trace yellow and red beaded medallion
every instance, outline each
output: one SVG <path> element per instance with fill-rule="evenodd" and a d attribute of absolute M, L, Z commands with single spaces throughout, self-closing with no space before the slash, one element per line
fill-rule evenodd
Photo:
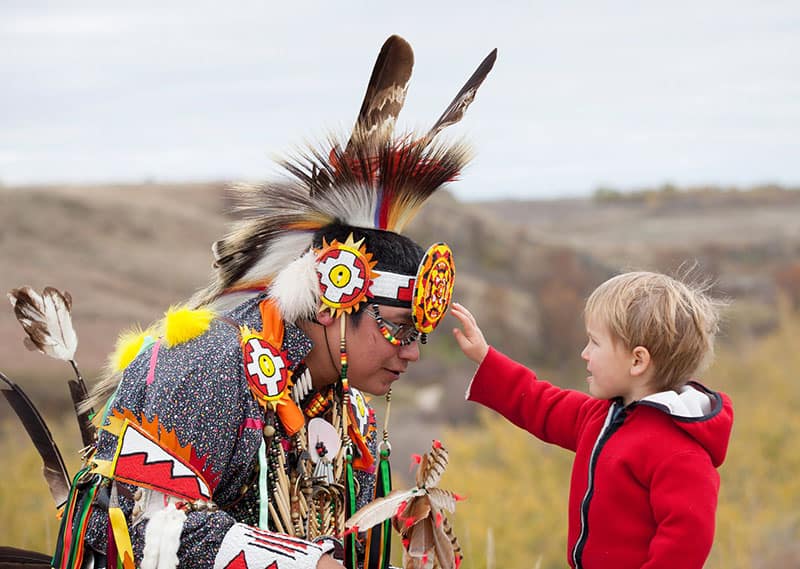
<path fill-rule="evenodd" d="M 412 304 L 412 316 L 416 329 L 425 334 L 432 332 L 444 316 L 451 302 L 455 279 L 455 268 L 452 250 L 444 243 L 437 243 L 428 248 L 419 266 L 416 279 Z"/>
<path fill-rule="evenodd" d="M 246 377 L 251 391 L 261 405 L 281 399 L 290 384 L 290 373 L 286 353 L 281 351 L 256 334 L 249 334 L 242 339 L 244 367 Z"/>
<path fill-rule="evenodd" d="M 369 289 L 373 279 L 378 275 L 372 270 L 378 261 L 372 261 L 372 254 L 368 253 L 362 244 L 364 239 L 355 242 L 351 233 L 343 244 L 334 239 L 330 245 L 323 239 L 323 247 L 317 254 L 317 270 L 320 286 L 320 296 L 321 300 L 335 316 L 354 311 L 370 296 Z"/>

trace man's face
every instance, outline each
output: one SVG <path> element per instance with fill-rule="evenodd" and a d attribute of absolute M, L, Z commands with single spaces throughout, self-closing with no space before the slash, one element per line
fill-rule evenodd
<path fill-rule="evenodd" d="M 377 321 L 364 312 L 356 326 L 349 317 L 347 321 L 346 338 L 346 345 L 348 356 L 348 378 L 351 385 L 360 390 L 373 395 L 385 395 L 393 383 L 406 371 L 408 364 L 419 359 L 420 353 L 418 341 L 404 346 L 392 344 L 384 337 L 379 328 Z M 411 310 L 403 308 L 380 306 L 380 315 L 385 320 L 399 325 L 411 323 Z"/>

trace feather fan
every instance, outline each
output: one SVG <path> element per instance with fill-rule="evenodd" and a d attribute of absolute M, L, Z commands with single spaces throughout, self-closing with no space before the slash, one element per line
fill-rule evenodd
<path fill-rule="evenodd" d="M 392 526 L 401 535 L 404 549 L 404 569 L 456 569 L 461 561 L 460 547 L 443 513 L 443 509 L 452 513 L 455 509 L 455 503 L 462 498 L 451 492 L 436 487 L 447 465 L 448 457 L 446 449 L 439 441 L 433 441 L 431 452 L 422 456 L 416 476 L 417 487 L 407 490 L 397 490 L 364 506 L 344 523 L 348 532 L 362 531 L 392 517 Z"/>

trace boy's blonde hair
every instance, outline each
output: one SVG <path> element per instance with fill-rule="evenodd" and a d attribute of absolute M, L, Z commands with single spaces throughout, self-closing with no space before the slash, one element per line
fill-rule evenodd
<path fill-rule="evenodd" d="M 644 347 L 649 351 L 655 370 L 654 388 L 660 391 L 678 389 L 696 374 L 701 373 L 713 359 L 715 334 L 718 330 L 720 308 L 725 303 L 711 299 L 706 293 L 707 286 L 688 285 L 664 274 L 648 272 L 629 272 L 614 277 L 601 284 L 590 296 L 585 306 L 585 317 L 601 320 L 626 349 L 631 350 L 638 346 Z"/>

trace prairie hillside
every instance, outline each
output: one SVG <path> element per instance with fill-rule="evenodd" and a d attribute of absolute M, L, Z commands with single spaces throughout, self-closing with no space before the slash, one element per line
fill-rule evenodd
<path fill-rule="evenodd" d="M 769 187 L 742 190 L 711 188 L 681 189 L 667 187 L 625 194 L 605 189 L 586 199 L 463 203 L 446 193 L 437 194 L 409 231 L 422 244 L 445 240 L 455 249 L 457 268 L 456 298 L 474 310 L 490 342 L 538 370 L 541 376 L 562 385 L 583 389 L 584 367 L 579 355 L 585 339 L 581 314 L 584 299 L 597 284 L 622 269 L 639 268 L 682 273 L 713 282 L 713 293 L 731 300 L 720 336 L 717 362 L 704 379 L 732 395 L 737 415 L 728 459 L 720 470 L 722 481 L 716 543 L 707 567 L 731 569 L 791 567 L 800 565 L 800 518 L 796 512 L 798 456 L 800 389 L 793 375 L 797 365 L 797 335 L 800 328 L 800 189 Z M 135 324 L 146 325 L 204 284 L 210 275 L 210 243 L 225 232 L 225 183 L 149 185 L 0 188 L 0 290 L 28 284 L 40 289 L 48 284 L 70 292 L 74 300 L 73 318 L 80 338 L 77 359 L 89 383 L 96 378 L 119 332 Z M 473 370 L 457 350 L 448 330 L 455 321 L 448 319 L 423 350 L 423 358 L 395 388 L 390 427 L 397 487 L 409 476 L 407 455 L 427 451 L 432 437 L 441 437 L 451 450 L 451 465 L 441 485 L 470 497 L 456 515 L 455 526 L 465 552 L 465 569 L 492 567 L 563 567 L 570 454 L 535 442 L 529 436 L 462 399 Z M 52 550 L 57 524 L 35 452 L 5 403 L 0 402 L 0 453 L 11 458 L 0 493 L 0 520 L 23 520 L 27 523 L 3 524 L 3 545 Z M 26 351 L 9 304 L 0 309 L 0 370 L 19 382 L 45 412 L 72 473 L 77 468 L 78 430 L 67 412 L 66 365 Z"/>
<path fill-rule="evenodd" d="M 583 299 L 600 282 L 621 269 L 640 268 L 682 273 L 690 268 L 694 278 L 713 280 L 715 293 L 735 300 L 728 316 L 723 341 L 740 341 L 775 328 L 779 298 L 800 303 L 800 190 L 772 187 L 743 190 L 704 188 L 683 190 L 667 187 L 624 194 L 610 190 L 598 190 L 593 198 L 543 201 L 460 202 L 445 191 L 435 196 L 414 222 L 409 233 L 422 244 L 446 240 L 455 251 L 458 275 L 455 297 L 473 309 L 491 341 L 518 359 L 556 370 L 582 369 L 578 355 L 583 336 L 581 313 Z M 0 188 L 0 288 L 4 291 L 27 283 L 39 289 L 48 284 L 70 292 L 74 299 L 74 321 L 80 337 L 78 360 L 90 380 L 101 369 L 118 333 L 136 324 L 145 326 L 206 283 L 211 271 L 210 243 L 225 233 L 227 203 L 224 183 L 172 185 L 162 184 Z M 447 320 L 428 346 L 422 363 L 409 373 L 408 382 L 423 388 L 427 401 L 464 383 L 470 367 L 456 354 Z M 0 309 L 0 369 L 13 376 L 30 378 L 31 389 L 44 399 L 60 397 L 59 390 L 37 388 L 40 379 L 63 371 L 62 366 L 21 348 L 21 332 L 10 309 Z M 459 419 L 465 411 L 445 411 L 445 419 Z"/>

